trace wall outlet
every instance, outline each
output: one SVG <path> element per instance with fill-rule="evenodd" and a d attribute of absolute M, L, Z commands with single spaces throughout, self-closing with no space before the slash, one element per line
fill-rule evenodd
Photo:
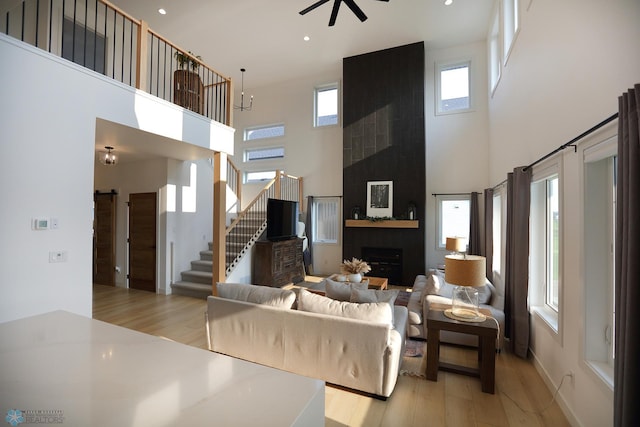
<path fill-rule="evenodd" d="M 67 252 L 65 251 L 53 251 L 49 252 L 49 263 L 58 263 L 67 262 L 68 256 Z"/>

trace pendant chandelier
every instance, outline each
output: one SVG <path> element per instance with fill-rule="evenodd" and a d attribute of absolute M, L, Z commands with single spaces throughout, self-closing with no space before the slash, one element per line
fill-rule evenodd
<path fill-rule="evenodd" d="M 250 101 L 248 106 L 245 106 L 244 101 L 244 74 L 246 70 L 245 68 L 241 68 L 240 70 L 242 74 L 241 83 L 241 100 L 240 105 L 234 105 L 234 109 L 238 109 L 241 111 L 250 111 L 252 108 L 253 99 L 253 95 L 250 96 Z"/>
<path fill-rule="evenodd" d="M 116 154 L 112 153 L 112 150 L 114 150 L 114 147 L 110 146 L 105 146 L 106 152 L 100 152 L 98 155 L 98 159 L 102 165 L 116 165 L 118 158 Z"/>

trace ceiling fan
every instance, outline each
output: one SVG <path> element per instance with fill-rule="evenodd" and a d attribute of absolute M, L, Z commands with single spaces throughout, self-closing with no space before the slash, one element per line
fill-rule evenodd
<path fill-rule="evenodd" d="M 362 22 L 367 21 L 367 17 L 364 13 L 356 4 L 354 0 L 334 0 L 334 4 L 329 22 L 329 26 L 334 26 L 337 16 L 339 9 L 341 3 L 345 3 L 360 20 Z M 303 10 L 299 12 L 302 15 L 306 15 L 305 14 L 330 1 L 331 0 L 320 0 Z M 377 0 L 387 2 L 390 0 Z"/>

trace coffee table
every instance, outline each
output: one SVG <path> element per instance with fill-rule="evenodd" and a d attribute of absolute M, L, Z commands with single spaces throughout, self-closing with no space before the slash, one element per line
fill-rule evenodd
<path fill-rule="evenodd" d="M 471 376 L 480 377 L 482 392 L 494 394 L 495 388 L 495 346 L 498 330 L 496 322 L 489 317 L 483 322 L 476 323 L 453 320 L 446 316 L 442 310 L 430 310 L 427 317 L 427 361 L 426 376 L 428 380 L 437 381 L 438 370 L 446 371 Z M 478 336 L 478 350 L 479 368 L 474 368 L 446 363 L 439 361 L 440 343 L 440 330 L 471 334 Z"/>
<path fill-rule="evenodd" d="M 379 290 L 386 290 L 388 286 L 388 279 L 383 277 L 379 277 L 365 276 L 363 280 L 369 280 L 369 284 L 368 287 L 371 288 Z"/>

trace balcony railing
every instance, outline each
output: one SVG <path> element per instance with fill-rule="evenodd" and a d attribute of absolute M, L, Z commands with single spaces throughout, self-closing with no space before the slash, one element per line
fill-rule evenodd
<path fill-rule="evenodd" d="M 105 0 L 26 0 L 7 10 L 0 6 L 0 31 L 13 37 L 119 81 L 186 108 L 221 123 L 231 126 L 231 116 L 232 89 L 231 80 L 216 71 L 190 52 L 177 46 L 149 28 L 146 22 L 134 18 Z"/>

